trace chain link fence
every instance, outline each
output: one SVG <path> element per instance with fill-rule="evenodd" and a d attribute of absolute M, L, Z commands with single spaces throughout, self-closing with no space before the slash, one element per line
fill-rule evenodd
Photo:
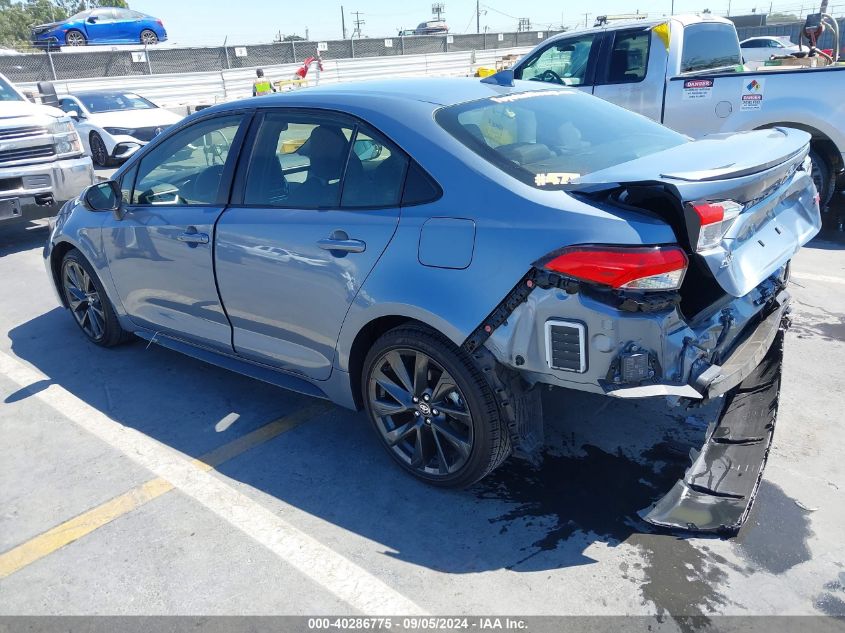
<path fill-rule="evenodd" d="M 439 53 L 534 46 L 557 31 L 530 31 L 523 32 L 416 36 L 324 41 L 293 41 L 246 46 L 178 48 L 157 46 L 96 51 L 79 50 L 49 51 L 7 56 L 0 56 L 0 72 L 16 83 L 127 76 L 153 75 L 224 70 L 301 63 L 305 58 L 319 54 L 324 60 Z"/>

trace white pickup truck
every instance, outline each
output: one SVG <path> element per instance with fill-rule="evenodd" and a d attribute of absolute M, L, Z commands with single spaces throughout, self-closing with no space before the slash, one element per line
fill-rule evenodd
<path fill-rule="evenodd" d="M 29 102 L 4 76 L 0 74 L 0 227 L 10 224 L 54 215 L 63 203 L 77 195 L 95 180 L 91 159 L 83 154 L 83 146 L 70 118 L 59 109 Z"/>
<path fill-rule="evenodd" d="M 710 134 L 783 126 L 801 129 L 810 133 L 815 179 L 823 207 L 829 202 L 845 164 L 845 66 L 800 69 L 784 67 L 765 67 L 752 72 L 744 68 L 738 37 L 733 23 L 724 18 L 706 16 L 677 16 L 656 20 L 612 24 L 604 27 L 557 35 L 541 43 L 513 67 L 515 78 L 573 86 L 662 123 L 675 130 L 695 138 Z"/>

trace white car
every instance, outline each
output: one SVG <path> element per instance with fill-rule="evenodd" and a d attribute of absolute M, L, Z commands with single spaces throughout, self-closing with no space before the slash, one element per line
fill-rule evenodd
<path fill-rule="evenodd" d="M 60 98 L 60 108 L 72 118 L 85 148 L 96 165 L 104 167 L 123 162 L 165 129 L 183 118 L 132 92 L 112 91 L 101 90 L 80 92 Z"/>
<path fill-rule="evenodd" d="M 763 62 L 769 60 L 773 54 L 779 56 L 794 54 L 799 51 L 799 47 L 790 40 L 788 36 L 761 36 L 744 39 L 740 44 L 743 57 L 746 62 Z"/>

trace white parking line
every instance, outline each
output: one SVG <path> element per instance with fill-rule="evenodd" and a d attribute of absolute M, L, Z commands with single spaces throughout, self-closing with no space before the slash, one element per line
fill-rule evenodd
<path fill-rule="evenodd" d="M 816 281 L 840 284 L 845 284 L 845 278 L 833 276 L 799 272 L 792 272 L 791 277 L 798 279 L 802 279 L 812 281 Z"/>
<path fill-rule="evenodd" d="M 55 383 L 32 395 L 90 433 L 165 480 L 262 545 L 328 591 L 362 613 L 372 615 L 423 614 L 423 609 L 344 557 L 320 543 L 250 498 L 191 462 L 189 457 L 143 434 L 112 419 Z M 22 388 L 50 378 L 4 352 L 0 352 L 0 372 Z M 300 513 L 298 509 L 282 502 L 289 513 Z"/>

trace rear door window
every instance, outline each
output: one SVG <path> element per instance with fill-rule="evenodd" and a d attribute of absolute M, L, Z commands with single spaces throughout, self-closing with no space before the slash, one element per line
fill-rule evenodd
<path fill-rule="evenodd" d="M 701 23 L 689 26 L 684 29 L 681 66 L 680 73 L 692 73 L 711 70 L 726 72 L 736 71 L 742 63 L 741 51 L 735 28 L 731 25 L 719 23 Z"/>
<path fill-rule="evenodd" d="M 610 51 L 607 66 L 605 82 L 609 84 L 628 83 L 633 83 L 641 81 L 645 78 L 647 70 L 651 33 L 651 29 L 638 29 L 629 31 L 619 31 L 613 34 L 613 45 Z"/>
<path fill-rule="evenodd" d="M 344 181 L 341 206 L 345 208 L 359 208 L 392 207 L 399 205 L 409 161 L 407 156 L 381 135 L 369 129 L 359 127 L 355 137 L 353 151 Z"/>
<path fill-rule="evenodd" d="M 286 207 L 309 209 L 333 208 L 339 206 L 342 179 L 349 156 L 354 126 L 330 117 L 319 115 L 312 116 L 280 111 L 267 113 L 264 117 L 254 144 L 245 185 L 244 203 L 248 205 Z"/>
<path fill-rule="evenodd" d="M 380 134 L 351 119 L 347 120 L 315 113 L 272 111 L 265 115 L 254 145 L 244 187 L 244 204 L 255 206 L 306 209 L 349 208 L 374 208 L 399 206 L 409 161 L 405 153 Z"/>

